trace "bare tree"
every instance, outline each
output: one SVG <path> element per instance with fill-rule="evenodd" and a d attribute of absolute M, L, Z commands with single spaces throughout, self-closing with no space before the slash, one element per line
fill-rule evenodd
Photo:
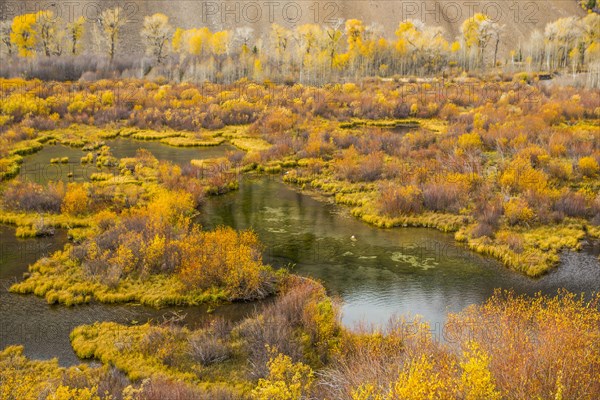
<path fill-rule="evenodd" d="M 157 13 L 151 16 L 146 16 L 144 19 L 143 27 L 141 31 L 141 35 L 145 42 L 146 46 L 146 54 L 153 57 L 158 65 L 164 61 L 166 54 L 165 54 L 173 33 L 173 29 L 169 22 L 169 18 L 163 14 Z"/>
<path fill-rule="evenodd" d="M 12 21 L 0 21 L 0 44 L 5 47 L 9 57 L 13 55 L 13 49 L 10 37 L 12 30 Z"/>
<path fill-rule="evenodd" d="M 104 42 L 107 47 L 107 51 L 111 62 L 113 61 L 121 30 L 127 21 L 127 17 L 126 14 L 120 6 L 112 9 L 108 9 L 102 12 L 100 17 L 97 21 L 99 26 L 98 34 L 100 35 L 100 39 Z"/>

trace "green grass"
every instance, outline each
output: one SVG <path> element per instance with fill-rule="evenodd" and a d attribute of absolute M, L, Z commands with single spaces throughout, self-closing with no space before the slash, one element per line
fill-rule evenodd
<path fill-rule="evenodd" d="M 248 130 L 249 126 L 245 125 L 241 125 L 237 126 L 227 126 L 221 129 L 216 131 L 212 131 L 215 136 L 221 136 L 227 139 L 244 138 L 250 137 L 248 134 Z"/>
<path fill-rule="evenodd" d="M 11 179 L 19 174 L 21 164 L 23 159 L 20 155 L 15 155 L 8 158 L 4 158 L 0 159 L 0 181 L 5 180 Z"/>
<path fill-rule="evenodd" d="M 187 352 L 188 344 L 187 339 L 194 333 L 186 328 L 176 331 L 166 327 L 148 325 L 126 326 L 111 322 L 101 322 L 77 327 L 71 332 L 70 339 L 73 348 L 78 357 L 85 359 L 97 359 L 105 365 L 112 365 L 126 373 L 129 379 L 134 382 L 153 377 L 161 376 L 186 383 L 210 392 L 214 389 L 225 389 L 239 399 L 253 387 L 253 383 L 246 378 L 246 369 L 243 356 L 234 354 L 230 359 L 206 366 L 193 361 Z M 234 351 L 236 344 L 230 342 L 225 344 Z M 126 341 L 126 346 L 119 345 Z M 160 340 L 161 336 L 167 340 Z"/>
<path fill-rule="evenodd" d="M 265 140 L 260 138 L 255 138 L 243 137 L 241 138 L 230 139 L 231 144 L 240 149 L 248 152 L 253 151 L 259 151 L 268 150 L 272 145 Z"/>
<path fill-rule="evenodd" d="M 55 158 L 51 158 L 50 161 L 51 164 L 56 164 L 60 163 L 65 164 L 69 162 L 69 158 L 67 157 L 59 157 Z"/>
<path fill-rule="evenodd" d="M 44 225 L 48 227 L 60 228 L 89 227 L 92 222 L 90 217 L 80 217 L 61 214 L 13 212 L 0 209 L 0 223 L 22 227 L 33 226 L 42 220 Z"/>
<path fill-rule="evenodd" d="M 455 235 L 456 240 L 463 242 L 472 250 L 478 253 L 491 256 L 499 260 L 506 266 L 513 270 L 518 271 L 532 277 L 539 277 L 558 265 L 560 261 L 560 252 L 565 249 L 573 251 L 581 250 L 582 239 L 591 231 L 583 220 L 569 219 L 557 225 L 528 228 L 502 228 L 496 233 L 496 237 L 500 237 L 504 234 L 510 234 L 521 242 L 521 249 L 516 250 L 498 240 L 487 237 L 471 238 L 468 232 L 468 228 L 461 228 Z"/>
<path fill-rule="evenodd" d="M 93 181 L 106 181 L 112 179 L 114 176 L 114 174 L 110 173 L 99 172 L 97 173 L 92 173 L 90 176 L 90 180 Z"/>
<path fill-rule="evenodd" d="M 26 141 L 18 143 L 18 145 L 9 152 L 10 156 L 21 155 L 19 156 L 27 155 L 35 153 L 39 151 L 43 148 L 43 144 L 36 140 L 29 140 L 31 141 Z"/>
<path fill-rule="evenodd" d="M 131 138 L 139 140 L 153 141 L 154 140 L 160 140 L 168 138 L 178 137 L 183 135 L 183 132 L 170 131 L 170 130 L 163 131 L 141 130 L 131 134 Z"/>
<path fill-rule="evenodd" d="M 160 140 L 161 143 L 176 147 L 204 147 L 217 146 L 223 143 L 226 139 L 212 137 L 200 138 L 185 136 L 179 137 L 171 137 Z"/>

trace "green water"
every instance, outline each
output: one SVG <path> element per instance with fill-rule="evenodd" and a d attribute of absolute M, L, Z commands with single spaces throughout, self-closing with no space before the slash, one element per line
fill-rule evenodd
<path fill-rule="evenodd" d="M 441 339 L 447 314 L 484 301 L 498 288 L 512 289 L 519 293 L 532 294 L 539 291 L 553 295 L 560 287 L 576 292 L 591 293 L 600 289 L 599 247 L 588 246 L 580 253 L 565 252 L 560 266 L 541 279 L 533 280 L 507 270 L 492 259 L 480 256 L 459 246 L 450 235 L 430 229 L 405 228 L 388 230 L 377 229 L 351 217 L 348 208 L 335 205 L 330 198 L 315 199 L 285 184 L 276 176 L 241 179 L 239 191 L 207 199 L 198 222 L 208 228 L 226 224 L 237 229 L 254 229 L 266 246 L 265 260 L 277 267 L 291 266 L 295 273 L 319 279 L 331 294 L 342 299 L 343 323 L 350 326 L 360 321 L 379 324 L 398 314 L 422 315 L 432 326 L 432 333 Z M 27 356 L 42 359 L 57 357 L 64 366 L 79 363 L 70 346 L 69 333 L 75 326 L 101 321 L 114 321 L 126 324 L 163 320 L 174 312 L 185 314 L 184 324 L 200 326 L 216 315 L 235 320 L 252 313 L 256 304 L 235 304 L 219 308 L 215 314 L 207 314 L 204 307 L 158 310 L 138 306 L 88 305 L 75 307 L 49 306 L 41 298 L 8 293 L 11 282 L 21 279 L 29 264 L 63 246 L 66 241 L 66 233 L 58 231 L 55 237 L 25 240 L 15 239 L 13 227 L 0 227 L 0 348 L 13 344 L 24 344 Z M 145 148 L 162 160 L 169 160 L 183 165 L 190 160 L 223 156 L 229 147 L 179 149 L 157 143 L 117 139 L 108 142 L 117 157 L 132 157 L 139 148 Z M 32 176 L 36 165 L 49 165 L 50 158 L 68 156 L 73 164 L 78 164 L 83 151 L 61 146 L 47 146 L 41 151 L 25 158 L 22 175 L 41 183 L 61 177 L 68 181 L 66 174 Z M 87 179 L 83 173 L 72 178 L 78 180 Z"/>
<path fill-rule="evenodd" d="M 581 253 L 564 253 L 561 266 L 540 279 L 534 280 L 510 271 L 492 259 L 478 255 L 458 245 L 451 235 L 430 229 L 410 228 L 383 230 L 368 225 L 352 217 L 348 208 L 335 205 L 331 199 L 314 199 L 283 183 L 277 178 L 243 179 L 239 191 L 208 200 L 201 218 L 202 225 L 209 228 L 224 224 L 239 229 L 254 229 L 267 248 L 265 258 L 275 266 L 294 265 L 294 272 L 321 280 L 330 293 L 343 299 L 343 322 L 349 326 L 361 321 L 383 323 L 395 314 L 419 314 L 434 326 L 444 326 L 447 312 L 458 312 L 469 305 L 481 303 L 491 296 L 495 288 L 513 289 L 518 293 L 534 294 L 539 291 L 554 295 L 559 288 L 566 288 L 572 291 L 589 293 L 600 290 L 600 264 L 597 258 L 598 249 L 589 247 Z"/>
<path fill-rule="evenodd" d="M 59 145 L 48 145 L 38 152 L 24 158 L 19 176 L 24 179 L 28 179 L 34 182 L 44 184 L 50 181 L 80 182 L 89 180 L 92 174 L 102 171 L 107 172 L 119 173 L 118 169 L 98 169 L 95 165 L 81 164 L 80 159 L 88 153 L 80 149 Z M 117 158 L 134 157 L 139 149 L 147 150 L 160 160 L 167 160 L 179 165 L 184 165 L 195 159 L 204 159 L 224 156 L 228 152 L 236 149 L 227 144 L 211 147 L 198 147 L 180 148 L 166 145 L 156 141 L 142 141 L 130 139 L 118 138 L 105 141 L 106 145 L 110 146 L 112 154 Z M 50 159 L 68 157 L 69 162 L 64 164 L 60 163 L 52 164 Z"/>

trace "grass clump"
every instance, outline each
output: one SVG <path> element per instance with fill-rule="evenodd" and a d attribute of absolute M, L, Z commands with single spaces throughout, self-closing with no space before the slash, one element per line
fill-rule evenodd
<path fill-rule="evenodd" d="M 200 137 L 178 136 L 180 137 L 172 137 L 166 138 L 161 140 L 161 143 L 176 147 L 204 147 L 217 146 L 223 143 L 226 140 L 222 138 L 208 137 L 204 138 Z"/>
<path fill-rule="evenodd" d="M 183 135 L 183 133 L 169 130 L 161 131 L 144 130 L 140 130 L 131 134 L 130 137 L 137 140 L 144 140 L 148 141 L 159 140 L 170 138 L 179 137 Z"/>
<path fill-rule="evenodd" d="M 259 151 L 268 150 L 272 145 L 265 140 L 258 138 L 243 137 L 239 138 L 230 139 L 231 144 L 240 149 L 248 152 L 253 151 Z"/>
<path fill-rule="evenodd" d="M 28 155 L 35 153 L 39 151 L 43 148 L 43 144 L 36 140 L 30 140 L 28 141 L 20 142 L 17 146 L 10 151 L 10 155 L 13 156 L 17 155 L 21 156 Z"/>
<path fill-rule="evenodd" d="M 8 158 L 0 158 L 0 181 L 8 180 L 18 175 L 20 171 L 20 166 L 22 162 L 22 156 L 16 155 Z"/>

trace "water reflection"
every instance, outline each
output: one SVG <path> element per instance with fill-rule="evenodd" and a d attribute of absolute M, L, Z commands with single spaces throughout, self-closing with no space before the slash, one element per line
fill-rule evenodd
<path fill-rule="evenodd" d="M 554 295 L 559 288 L 589 293 L 600 289 L 600 263 L 591 250 L 565 254 L 561 266 L 539 280 L 533 280 L 508 270 L 494 260 L 480 256 L 463 248 L 453 240 L 453 236 L 429 229 L 409 228 L 382 230 L 363 223 L 350 216 L 348 210 L 332 203 L 314 199 L 296 191 L 274 178 L 244 179 L 238 191 L 219 198 L 209 199 L 201 219 L 202 224 L 210 228 L 219 225 L 228 225 L 238 229 L 254 228 L 267 247 L 266 260 L 276 266 L 294 265 L 294 272 L 321 280 L 329 291 L 343 299 L 343 323 L 350 325 L 362 320 L 375 323 L 385 322 L 392 314 L 420 314 L 432 324 L 444 324 L 447 312 L 457 312 L 471 304 L 484 302 L 496 288 L 513 289 L 518 293 L 534 294 L 539 291 Z"/>
<path fill-rule="evenodd" d="M 118 168 L 110 168 L 98 169 L 94 164 L 81 164 L 80 159 L 88 153 L 80 149 L 61 145 L 46 145 L 43 149 L 34 154 L 24 157 L 19 176 L 37 183 L 45 184 L 51 181 L 79 182 L 90 180 L 92 174 L 102 171 L 119 174 Z M 160 160 L 170 161 L 181 166 L 187 164 L 194 159 L 205 159 L 225 156 L 227 151 L 236 150 L 231 146 L 226 144 L 210 147 L 199 147 L 179 148 L 162 144 L 156 141 L 142 141 L 130 139 L 117 138 L 105 141 L 106 145 L 110 146 L 112 154 L 117 158 L 134 157 L 138 149 L 147 150 Z M 68 163 L 51 163 L 51 159 L 57 159 L 68 157 Z"/>

